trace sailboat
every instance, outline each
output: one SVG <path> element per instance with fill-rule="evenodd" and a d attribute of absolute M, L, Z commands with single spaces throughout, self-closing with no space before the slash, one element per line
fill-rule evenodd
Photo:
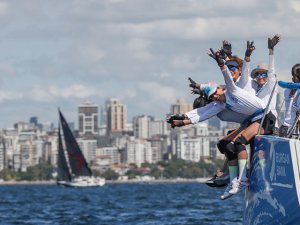
<path fill-rule="evenodd" d="M 59 116 L 64 138 L 67 155 L 67 158 L 65 152 L 63 145 L 61 134 L 61 129 L 59 125 L 58 138 L 58 177 L 57 184 L 70 187 L 93 187 L 102 186 L 106 183 L 104 178 L 94 177 L 78 144 L 65 119 L 60 110 L 59 111 Z M 68 157 L 69 165 L 67 159 Z"/>

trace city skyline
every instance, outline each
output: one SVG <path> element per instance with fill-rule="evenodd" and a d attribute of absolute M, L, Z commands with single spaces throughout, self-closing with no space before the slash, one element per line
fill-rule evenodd
<path fill-rule="evenodd" d="M 169 111 L 169 106 L 181 97 L 191 103 L 195 96 L 190 94 L 187 77 L 192 77 L 195 81 L 204 82 L 214 80 L 218 83 L 223 83 L 222 76 L 213 60 L 206 54 L 209 48 L 218 49 L 225 38 L 233 44 L 233 53 L 243 57 L 247 40 L 253 40 L 256 47 L 252 57 L 252 68 L 259 63 L 268 61 L 267 38 L 277 33 L 282 34 L 282 40 L 275 49 L 275 63 L 278 78 L 290 81 L 290 69 L 297 62 L 300 50 L 298 26 L 300 9 L 300 3 L 294 0 L 282 1 L 260 1 L 256 0 L 247 2 L 218 1 L 208 2 L 190 0 L 186 1 L 177 0 L 173 1 L 163 0 L 158 2 L 133 0 L 129 1 L 119 0 L 62 1 L 40 2 L 30 0 L 23 4 L 17 1 L 6 1 L 0 2 L 0 14 L 2 26 L 0 40 L 0 82 L 1 128 L 12 127 L 16 121 L 26 121 L 32 116 L 37 116 L 41 122 L 51 121 L 55 123 L 58 121 L 57 110 L 58 106 L 71 121 L 75 121 L 77 126 L 77 105 L 87 99 L 102 106 L 107 98 L 119 98 L 128 108 L 128 118 L 138 115 L 151 115 L 163 119 Z"/>
<path fill-rule="evenodd" d="M 66 114 L 66 119 L 69 124 L 73 124 L 73 129 L 77 130 L 82 133 L 81 129 L 82 129 L 79 123 L 82 117 L 82 107 L 86 107 L 85 106 L 89 107 L 91 106 L 96 108 L 98 112 L 94 114 L 97 115 L 97 129 L 101 129 L 100 128 L 99 126 L 103 126 L 103 125 L 107 126 L 107 121 L 106 113 L 103 115 L 100 109 L 106 107 L 103 105 L 99 105 L 87 100 L 83 102 L 82 102 L 77 105 L 76 109 L 74 109 L 76 112 L 76 116 L 74 119 L 70 119 Z M 12 123 L 11 126 L 0 128 L 1 129 L 13 128 L 14 125 L 18 123 L 34 123 L 35 127 L 37 124 L 44 125 L 48 125 L 46 126 L 53 124 L 54 128 L 58 128 L 56 121 L 51 121 L 49 120 L 45 121 L 41 121 L 39 117 L 35 115 L 31 115 L 30 117 L 26 118 L 23 120 L 17 120 Z M 134 115 L 130 118 L 127 117 L 126 121 L 126 125 L 133 124 L 135 118 L 138 117 L 144 116 L 149 117 L 153 117 L 153 119 L 157 119 L 160 120 L 165 121 L 165 118 L 161 118 L 148 114 L 140 114 L 138 115 Z M 183 99 L 179 99 L 168 107 L 171 107 L 169 108 L 174 110 L 173 107 L 181 107 L 177 104 L 183 104 L 185 108 L 189 104 L 188 108 L 192 108 L 192 104 L 188 103 Z M 106 103 L 112 101 L 125 106 L 126 109 L 126 105 L 121 102 L 120 101 L 120 100 L 115 98 L 111 98 L 106 101 Z M 64 111 L 59 108 L 60 111 L 65 115 Z M 57 109 L 57 115 L 59 121 L 59 115 Z M 102 117 L 100 116 L 105 116 L 106 118 L 101 118 Z M 175 113 L 179 113 L 176 111 L 172 112 Z M 123 129 L 126 130 L 124 127 L 123 125 Z M 98 131 L 94 131 L 97 132 L 98 134 Z"/>

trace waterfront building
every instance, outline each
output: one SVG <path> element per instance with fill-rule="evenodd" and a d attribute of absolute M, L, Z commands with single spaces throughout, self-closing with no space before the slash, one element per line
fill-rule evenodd
<path fill-rule="evenodd" d="M 128 164 L 133 163 L 140 167 L 142 163 L 149 162 L 147 163 L 152 163 L 152 152 L 151 143 L 143 139 L 136 139 L 132 138 L 132 139 L 127 141 L 125 149 L 126 153 L 126 160 Z"/>
<path fill-rule="evenodd" d="M 191 138 L 185 137 L 187 138 L 182 138 L 180 139 L 180 143 L 178 147 L 178 151 L 177 155 L 179 159 L 187 160 L 188 161 L 197 162 L 201 160 L 202 159 L 206 159 L 210 157 L 209 152 L 209 139 L 206 137 L 199 137 Z"/>
<path fill-rule="evenodd" d="M 29 122 L 30 128 L 32 128 L 33 129 L 38 127 L 38 117 L 36 116 L 32 116 L 34 117 L 30 117 Z"/>
<path fill-rule="evenodd" d="M 82 137 L 90 138 L 94 138 L 98 136 L 98 106 L 90 102 L 86 101 L 79 105 L 78 109 L 79 117 L 79 135 Z"/>
<path fill-rule="evenodd" d="M 21 140 L 19 144 L 20 146 L 20 170 L 21 172 L 25 172 L 27 171 L 27 167 L 32 166 L 34 165 L 33 156 L 34 149 L 35 147 L 32 141 L 26 140 L 22 141 Z"/>
<path fill-rule="evenodd" d="M 58 133 L 56 132 L 50 132 L 46 134 L 45 149 L 43 153 L 42 160 L 45 162 L 49 162 L 52 166 L 56 167 L 57 166 L 58 152 Z"/>
<path fill-rule="evenodd" d="M 133 118 L 133 129 L 134 137 L 139 138 L 143 138 L 145 139 L 149 137 L 149 122 L 151 119 L 151 117 L 150 116 L 142 115 Z"/>
<path fill-rule="evenodd" d="M 151 143 L 152 155 L 152 162 L 155 163 L 156 163 L 163 160 L 163 156 L 168 153 L 168 142 L 166 136 L 161 136 L 157 135 L 159 136 L 154 136 L 151 138 L 146 140 L 149 141 Z"/>
<path fill-rule="evenodd" d="M 183 99 L 177 99 L 175 104 L 172 104 L 170 108 L 170 113 L 173 114 L 183 114 L 192 110 L 193 108 L 192 104 L 188 103 Z"/>
<path fill-rule="evenodd" d="M 167 128 L 167 124 L 165 120 L 163 120 L 157 119 L 151 116 L 141 115 L 142 116 L 137 116 L 133 118 L 133 131 L 134 137 L 139 138 L 143 138 L 145 139 L 150 138 L 154 136 L 161 135 L 165 135 L 169 134 L 169 130 Z"/>
<path fill-rule="evenodd" d="M 116 132 L 121 132 L 126 130 L 127 120 L 127 109 L 126 105 L 122 104 L 119 99 L 113 98 L 110 99 L 106 101 L 107 117 L 107 133 L 110 134 Z"/>
<path fill-rule="evenodd" d="M 108 163 L 113 164 L 120 163 L 120 158 L 119 154 L 118 149 L 117 147 L 103 147 L 101 148 L 97 148 L 96 151 L 96 157 L 99 156 L 104 155 L 109 156 L 110 162 Z"/>
<path fill-rule="evenodd" d="M 14 126 L 14 128 L 18 131 L 16 132 L 20 132 L 24 130 L 28 130 L 29 128 L 29 124 L 25 122 L 20 121 L 20 122 L 15 123 Z"/>
<path fill-rule="evenodd" d="M 219 141 L 224 135 L 223 136 L 223 131 L 221 130 L 214 129 L 210 129 L 209 131 L 208 138 L 210 143 L 210 147 L 209 154 L 211 159 L 222 159 L 224 158 L 224 154 L 220 153 L 220 152 L 217 147 L 217 144 Z"/>
<path fill-rule="evenodd" d="M 85 158 L 88 163 L 92 163 L 90 162 L 95 158 L 96 154 L 97 144 L 97 140 L 92 140 L 78 138 L 77 140 L 78 144 L 79 145 L 82 152 Z"/>
<path fill-rule="evenodd" d="M 5 139 L 4 139 L 2 134 L 1 133 L 0 140 L 0 171 L 4 169 L 5 167 L 5 157 L 6 153 L 5 148 Z"/>

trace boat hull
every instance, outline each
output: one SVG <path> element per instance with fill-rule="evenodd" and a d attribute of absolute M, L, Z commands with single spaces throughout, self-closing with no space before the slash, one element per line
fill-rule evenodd
<path fill-rule="evenodd" d="M 254 148 L 251 154 L 251 163 L 249 176 L 250 178 L 250 185 L 245 197 L 245 206 L 243 224 L 245 225 L 272 224 L 299 224 L 300 218 L 300 183 L 299 179 L 300 171 L 300 140 L 283 138 L 271 136 L 262 136 L 258 135 L 255 139 Z"/>
<path fill-rule="evenodd" d="M 68 181 L 61 181 L 57 182 L 57 184 L 62 186 L 69 187 L 99 187 L 104 185 L 105 183 L 105 179 L 103 178 L 85 177 L 78 177 L 80 178 L 76 178 L 71 181 L 67 182 Z"/>

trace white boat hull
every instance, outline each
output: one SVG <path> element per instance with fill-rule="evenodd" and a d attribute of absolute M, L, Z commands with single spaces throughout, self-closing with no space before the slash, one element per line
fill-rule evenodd
<path fill-rule="evenodd" d="M 104 178 L 86 177 L 78 177 L 69 182 L 64 181 L 60 181 L 56 183 L 59 185 L 62 185 L 68 187 L 99 187 L 104 185 L 105 184 L 105 180 Z"/>

